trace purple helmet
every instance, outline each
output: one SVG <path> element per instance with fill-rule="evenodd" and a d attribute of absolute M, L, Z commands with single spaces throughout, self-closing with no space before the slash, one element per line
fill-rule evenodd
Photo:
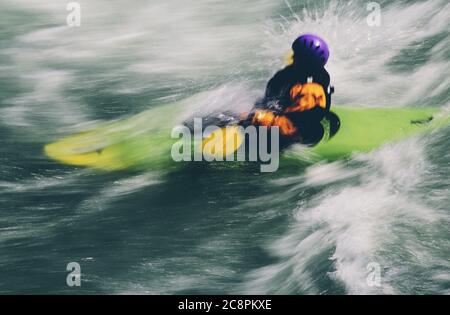
<path fill-rule="evenodd" d="M 324 40 L 318 36 L 311 34 L 304 34 L 299 37 L 293 42 L 292 47 L 294 54 L 294 58 L 306 59 L 310 61 L 317 62 L 324 66 L 327 62 L 329 57 L 329 51 L 328 46 Z"/>

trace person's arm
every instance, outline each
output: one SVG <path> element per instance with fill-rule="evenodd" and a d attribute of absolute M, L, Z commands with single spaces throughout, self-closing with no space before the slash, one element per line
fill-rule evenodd
<path fill-rule="evenodd" d="M 283 77 L 283 69 L 274 75 L 269 81 L 266 87 L 264 97 L 255 104 L 255 109 L 262 109 L 269 110 L 275 112 L 279 111 L 281 109 L 279 105 L 279 101 L 282 94 Z"/>
<path fill-rule="evenodd" d="M 265 92 L 263 97 L 256 102 L 254 107 L 252 111 L 246 115 L 246 118 L 242 120 L 241 124 L 250 124 L 270 126 L 272 123 L 275 113 L 279 113 L 280 109 L 277 104 L 278 100 L 278 96 L 281 94 L 282 78 L 282 74 L 283 70 L 279 71 L 268 81 Z"/>
<path fill-rule="evenodd" d="M 262 109 L 255 111 L 252 117 L 251 121 L 253 125 L 256 125 L 270 127 L 279 127 L 281 134 L 285 136 L 289 136 L 294 134 L 297 130 L 292 122 L 289 118 L 284 115 L 277 115 L 270 111 Z"/>
<path fill-rule="evenodd" d="M 250 116 L 252 125 L 257 125 L 269 127 L 276 126 L 280 128 L 280 133 L 283 135 L 292 135 L 297 131 L 292 122 L 284 115 L 282 115 L 284 108 L 289 105 L 285 99 L 283 88 L 286 83 L 286 73 L 287 69 L 283 69 L 275 74 L 268 82 L 265 93 L 264 98 L 255 105 L 255 109 Z"/>

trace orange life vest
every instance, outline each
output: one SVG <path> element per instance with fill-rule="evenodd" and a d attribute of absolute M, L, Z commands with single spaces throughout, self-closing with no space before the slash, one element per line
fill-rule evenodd
<path fill-rule="evenodd" d="M 316 83 L 310 82 L 311 83 L 298 84 L 294 85 L 291 89 L 290 94 L 291 100 L 293 104 L 285 109 L 285 113 L 309 110 L 314 108 L 317 106 L 321 107 L 325 109 L 326 107 L 326 97 L 324 89 L 321 85 Z"/>

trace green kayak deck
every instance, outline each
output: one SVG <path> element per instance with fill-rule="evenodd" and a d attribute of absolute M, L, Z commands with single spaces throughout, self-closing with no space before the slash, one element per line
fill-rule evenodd
<path fill-rule="evenodd" d="M 174 167 L 180 164 L 173 161 L 170 154 L 172 146 L 178 139 L 171 139 L 171 132 L 176 123 L 177 106 L 166 105 L 152 109 L 124 120 L 107 123 L 87 131 L 72 135 L 45 146 L 44 150 L 47 156 L 64 164 L 78 166 L 90 167 L 109 171 L 129 169 L 150 169 L 159 170 Z M 354 153 L 371 151 L 389 142 L 396 141 L 415 134 L 432 130 L 450 124 L 449 116 L 438 115 L 439 108 L 363 108 L 334 106 L 332 111 L 337 114 L 341 122 L 339 131 L 332 138 L 322 140 L 318 145 L 304 150 L 313 161 L 324 160 L 335 160 L 344 158 Z"/>

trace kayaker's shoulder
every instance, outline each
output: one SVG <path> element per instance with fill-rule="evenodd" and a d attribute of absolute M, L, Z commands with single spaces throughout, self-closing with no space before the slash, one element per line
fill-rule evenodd
<path fill-rule="evenodd" d="M 272 80 L 278 81 L 279 80 L 284 80 L 287 78 L 292 77 L 292 76 L 295 72 L 295 70 L 293 66 L 291 65 L 289 65 L 275 73 L 273 77 L 272 76 Z"/>

